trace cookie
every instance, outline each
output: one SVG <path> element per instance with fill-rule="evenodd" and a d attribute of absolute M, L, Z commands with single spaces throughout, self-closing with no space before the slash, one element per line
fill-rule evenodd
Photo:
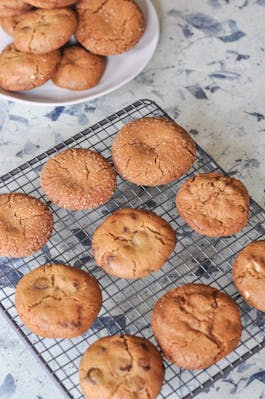
<path fill-rule="evenodd" d="M 247 224 L 248 220 L 250 200 L 247 190 L 243 184 L 235 178 L 222 175 L 223 174 L 213 172 L 199 174 L 190 178 L 182 185 L 177 194 L 176 199 L 176 204 L 178 212 L 194 231 L 203 235 L 211 237 L 219 237 L 232 235 L 239 231 Z"/>
<path fill-rule="evenodd" d="M 74 32 L 77 25 L 77 16 L 74 10 L 67 8 L 62 8 L 58 9 L 53 9 L 49 10 L 39 9 L 24 14 L 15 28 L 14 37 L 14 46 L 20 51 L 41 54 L 45 54 L 58 49 L 66 43 Z"/>
<path fill-rule="evenodd" d="M 44 167 L 41 173 L 41 184 L 44 191 L 48 198 L 54 203 L 60 207 L 72 210 L 79 210 L 95 208 L 107 202 L 111 197 L 116 188 L 116 176 L 113 167 L 104 157 L 97 153 L 87 149 L 72 148 L 61 152 L 56 155 L 49 160 Z"/>
<path fill-rule="evenodd" d="M 45 54 L 36 54 L 20 52 L 12 45 L 7 46 L 0 55 L 0 87 L 6 90 L 13 91 L 22 91 L 31 89 L 42 85 L 48 81 L 55 73 L 61 59 L 61 54 L 58 50 Z"/>
<path fill-rule="evenodd" d="M 118 277 L 125 278 L 140 278 L 148 275 L 160 269 L 166 261 L 174 249 L 176 242 L 176 235 L 167 221 L 152 212 L 144 210 L 138 210 L 130 208 L 126 208 L 117 211 L 107 217 L 99 227 L 95 231 L 92 242 L 92 252 L 98 266 L 102 267 L 108 274 Z"/>
<path fill-rule="evenodd" d="M 16 16 L 1 18 L 0 20 L 0 24 L 3 30 L 9 35 L 13 37 L 15 33 L 15 30 L 16 26 L 20 20 L 21 15 Z"/>
<path fill-rule="evenodd" d="M 51 213 L 47 206 L 41 200 L 21 193 L 8 193 L 4 194 L 0 194 L 0 256 L 14 257 L 16 258 L 29 256 L 43 247 L 50 237 L 53 229 L 53 218 Z"/>
<path fill-rule="evenodd" d="M 247 245 L 239 254 L 236 258 L 233 265 L 233 279 L 236 287 L 241 295 L 248 304 L 265 313 L 265 240 L 258 240 L 260 241 L 255 241 Z"/>
<path fill-rule="evenodd" d="M 166 358 L 179 367 L 190 370 L 207 368 L 227 355 L 235 349 L 240 339 L 242 330 L 239 311 L 235 302 L 227 295 L 212 287 L 200 284 L 187 284 L 169 291 L 156 302 L 151 315 L 151 326 L 155 336 Z"/>
<path fill-rule="evenodd" d="M 19 282 L 16 288 L 15 301 L 17 312 L 24 324 L 34 333 L 40 336 L 48 338 L 70 338 L 78 336 L 84 333 L 92 324 L 95 320 L 100 310 L 102 303 L 101 291 L 96 280 L 85 271 L 61 264 L 52 264 L 50 265 L 44 265 L 35 269 L 23 277 Z"/>
<path fill-rule="evenodd" d="M 105 70 L 106 65 L 106 61 L 104 57 L 90 53 L 81 47 L 74 45 L 75 46 L 68 47 L 64 49 L 61 63 L 57 71 L 52 80 L 55 85 L 71 90 L 86 90 L 96 86 L 99 82 Z"/>
<path fill-rule="evenodd" d="M 154 399 L 159 395 L 164 377 L 164 369 L 162 359 L 160 353 L 150 341 L 144 338 L 130 335 L 125 335 L 121 337 L 118 335 L 108 337 L 101 338 L 89 347 L 82 357 L 79 370 L 79 376 L 81 388 L 84 394 L 87 399 L 94 399 L 98 398 L 103 399 L 115 398 L 120 399 Z"/>
<path fill-rule="evenodd" d="M 0 17 L 10 17 L 20 15 L 26 12 L 32 8 L 29 4 L 21 0 L 1 0 L 0 3 Z"/>
<path fill-rule="evenodd" d="M 175 180 L 188 171 L 194 162 L 196 149 L 193 141 L 185 130 L 174 122 L 164 118 L 152 117 L 145 117 L 129 123 L 122 128 L 115 137 L 112 146 L 112 158 L 117 171 L 123 178 L 132 182 L 138 185 L 153 186 L 162 185 Z"/>
<path fill-rule="evenodd" d="M 77 40 L 87 49 L 93 53 L 101 55 L 113 55 L 122 53 L 131 50 L 138 42 L 144 33 L 145 25 L 145 21 L 143 13 L 137 4 L 132 0 L 110 0 L 106 1 L 102 0 L 81 0 L 76 5 L 77 12 L 79 13 L 79 21 L 75 36 Z"/>
<path fill-rule="evenodd" d="M 33 6 L 39 8 L 48 9 L 52 9 L 66 7 L 74 4 L 78 1 L 76 0 L 27 0 L 27 3 L 32 5 Z"/>

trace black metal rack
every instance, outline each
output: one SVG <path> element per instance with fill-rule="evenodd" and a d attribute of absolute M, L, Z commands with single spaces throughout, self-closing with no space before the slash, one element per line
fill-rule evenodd
<path fill-rule="evenodd" d="M 63 210 L 49 203 L 54 215 L 55 224 L 52 238 L 43 249 L 31 257 L 20 259 L 0 258 L 0 309 L 54 380 L 68 399 L 83 399 L 78 380 L 78 369 L 80 358 L 85 349 L 98 338 L 107 335 L 126 332 L 143 336 L 155 342 L 150 326 L 150 313 L 156 300 L 171 288 L 189 282 L 199 282 L 212 285 L 232 296 L 240 307 L 243 329 L 242 340 L 234 352 L 208 369 L 196 371 L 181 370 L 165 361 L 166 369 L 165 381 L 159 399 L 192 398 L 219 378 L 265 346 L 263 329 L 264 321 L 264 314 L 248 306 L 237 292 L 232 282 L 231 265 L 236 254 L 249 242 L 265 237 L 265 211 L 252 200 L 248 225 L 238 234 L 226 238 L 210 239 L 193 232 L 178 215 L 175 206 L 175 196 L 178 189 L 185 179 L 195 173 L 211 171 L 224 171 L 198 145 L 196 161 L 189 173 L 176 182 L 160 187 L 142 187 L 124 181 L 118 177 L 118 187 L 112 199 L 106 204 L 94 210 L 74 212 Z M 96 322 L 83 336 L 67 340 L 43 339 L 31 333 L 21 322 L 17 315 L 14 303 L 15 286 L 21 276 L 38 266 L 48 262 L 60 262 L 83 268 L 96 277 L 101 285 L 103 294 L 103 306 Z M 95 264 L 90 251 L 91 238 L 95 229 L 110 212 L 123 207 L 146 208 L 155 212 L 166 219 L 176 231 L 178 240 L 174 253 L 160 271 L 143 279 L 133 280 L 120 279 L 109 276 Z M 20 191 L 37 197 L 47 201 L 40 187 L 39 176 L 41 169 L 50 156 L 59 151 L 69 147 L 77 147 L 90 148 L 110 159 L 110 150 L 113 137 L 120 128 L 129 121 L 145 116 L 168 116 L 158 105 L 149 100 L 139 100 L 80 133 L 31 160 L 0 178 L 0 192 Z"/>

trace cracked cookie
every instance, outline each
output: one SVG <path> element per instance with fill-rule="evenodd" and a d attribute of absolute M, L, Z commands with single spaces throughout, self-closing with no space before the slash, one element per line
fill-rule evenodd
<path fill-rule="evenodd" d="M 12 43 L 11 45 L 7 46 L 0 55 L 0 87 L 6 90 L 13 91 L 22 91 L 31 89 L 42 85 L 48 81 L 54 74 L 62 56 L 58 50 L 45 54 L 38 54 L 19 52 Z"/>
<path fill-rule="evenodd" d="M 45 193 L 50 200 L 57 205 L 63 208 L 73 210 L 79 210 L 95 208 L 107 202 L 111 197 L 116 188 L 116 176 L 113 167 L 104 157 L 97 153 L 87 149 L 72 148 L 61 152 L 50 159 L 43 168 L 41 174 L 41 184 Z"/>
<path fill-rule="evenodd" d="M 102 303 L 101 292 L 97 281 L 85 271 L 73 267 L 60 264 L 52 264 L 39 267 L 26 274 L 19 282 L 16 288 L 15 301 L 17 312 L 24 324 L 34 333 L 40 336 L 50 338 L 70 338 L 78 336 L 84 333 L 92 324 L 95 320 L 100 310 Z"/>
<path fill-rule="evenodd" d="M 30 4 L 35 7 L 40 8 L 49 9 L 60 8 L 75 4 L 78 1 L 76 0 L 27 0 L 27 3 Z"/>
<path fill-rule="evenodd" d="M 101 55 L 113 55 L 122 53 L 130 50 L 138 43 L 144 32 L 145 26 L 145 22 L 143 13 L 137 4 L 132 0 L 81 0 L 76 4 L 76 8 L 79 15 L 79 21 L 75 36 L 77 40 L 87 49 L 93 53 Z"/>
<path fill-rule="evenodd" d="M 81 388 L 86 398 L 93 399 L 139 399 L 155 399 L 160 392 L 164 377 L 164 369 L 161 354 L 149 340 L 140 337 L 129 335 L 120 336 L 115 335 L 109 337 L 101 338 L 89 347 L 82 357 L 79 370 L 79 376 Z"/>
<path fill-rule="evenodd" d="M 247 224 L 248 220 L 250 200 L 248 192 L 242 182 L 232 177 L 225 176 L 220 173 L 213 172 L 199 174 L 188 179 L 180 188 L 176 196 L 176 203 L 177 209 L 180 215 L 190 226 L 196 232 L 209 237 L 219 237 L 232 235 L 239 231 Z"/>
<path fill-rule="evenodd" d="M 14 44 L 17 49 L 24 52 L 43 54 L 48 53 L 57 49 L 58 49 L 66 43 L 74 32 L 77 25 L 77 16 L 74 10 L 67 8 L 61 8 L 59 9 L 53 9 L 49 10 L 39 9 L 29 12 L 23 15 L 15 28 L 14 37 Z"/>
<path fill-rule="evenodd" d="M 176 242 L 176 235 L 168 222 L 159 216 L 152 212 L 144 210 L 138 210 L 130 208 L 126 208 L 117 211 L 107 217 L 99 227 L 95 231 L 92 241 L 92 252 L 98 266 L 102 267 L 108 274 L 118 277 L 125 278 L 140 278 L 148 275 L 160 269 L 164 264 L 174 249 Z"/>
<path fill-rule="evenodd" d="M 0 194 L 0 256 L 14 257 L 16 258 L 29 256 L 43 247 L 50 237 L 53 229 L 53 218 L 51 213 L 47 206 L 39 199 L 20 193 L 8 193 L 4 194 Z"/>
<path fill-rule="evenodd" d="M 188 171 L 194 162 L 196 150 L 194 142 L 186 131 L 174 122 L 164 118 L 154 117 L 145 117 L 129 123 L 122 128 L 115 137 L 112 146 L 112 158 L 117 171 L 123 178 L 132 182 L 138 185 L 153 186 L 162 185 L 175 180 Z"/>
<path fill-rule="evenodd" d="M 248 304 L 258 309 L 263 312 L 265 312 L 265 240 L 258 240 L 260 241 L 255 241 L 247 245 L 239 254 L 236 258 L 233 265 L 233 277 L 234 283 L 239 292 Z"/>
<path fill-rule="evenodd" d="M 86 90 L 91 88 L 98 84 L 101 79 L 106 67 L 106 61 L 104 57 L 90 53 L 90 52 L 79 46 L 75 45 L 64 49 L 61 63 L 57 71 L 52 80 L 55 85 L 71 90 Z"/>
<path fill-rule="evenodd" d="M 32 8 L 32 6 L 25 2 L 21 0 L 1 0 L 0 3 L 0 17 L 10 17 L 20 15 L 26 12 Z"/>
<path fill-rule="evenodd" d="M 239 311 L 235 302 L 227 295 L 210 286 L 199 284 L 187 284 L 169 291 L 157 301 L 153 309 L 151 317 L 151 326 L 155 336 L 166 358 L 180 367 L 188 370 L 207 368 L 229 354 L 229 353 L 235 349 L 240 340 L 242 330 Z"/>

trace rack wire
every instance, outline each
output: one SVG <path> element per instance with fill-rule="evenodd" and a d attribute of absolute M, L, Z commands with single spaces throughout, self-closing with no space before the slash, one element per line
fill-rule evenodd
<path fill-rule="evenodd" d="M 242 340 L 234 352 L 214 365 L 204 370 L 194 371 L 183 370 L 165 361 L 166 377 L 159 399 L 192 398 L 225 374 L 265 346 L 264 333 L 263 329 L 265 322 L 264 314 L 252 308 L 245 303 L 237 292 L 232 282 L 231 265 L 235 256 L 245 245 L 254 240 L 265 238 L 265 212 L 257 203 L 251 200 L 249 224 L 240 232 L 227 238 L 210 239 L 193 232 L 178 215 L 175 206 L 175 195 L 182 182 L 195 173 L 214 171 L 224 172 L 207 153 L 197 146 L 197 155 L 195 163 L 189 173 L 176 182 L 160 187 L 149 187 L 137 186 L 118 178 L 118 187 L 112 199 L 106 204 L 94 210 L 73 212 L 63 210 L 50 203 L 41 190 L 39 178 L 40 171 L 50 156 L 61 150 L 71 147 L 89 148 L 100 153 L 109 159 L 112 140 L 117 131 L 130 121 L 147 116 L 156 116 L 169 117 L 157 104 L 149 100 L 139 100 L 15 169 L 0 178 L 0 192 L 12 192 L 17 191 L 32 195 L 46 201 L 53 212 L 55 224 L 53 234 L 48 244 L 33 256 L 20 259 L 0 258 L 0 308 L 2 312 L 44 367 L 68 399 L 83 399 L 78 380 L 78 369 L 81 356 L 90 344 L 100 337 L 117 333 L 128 333 L 143 336 L 155 343 L 150 326 L 150 314 L 155 302 L 168 290 L 185 283 L 199 283 L 209 284 L 227 293 L 235 299 L 240 308 L 243 329 Z M 33 334 L 23 325 L 17 315 L 14 303 L 15 286 L 23 275 L 42 264 L 60 262 L 84 269 L 96 277 L 102 287 L 103 297 L 103 306 L 96 322 L 83 336 L 72 339 L 44 339 Z M 160 271 L 142 279 L 130 280 L 111 277 L 95 264 L 90 251 L 92 234 L 107 214 L 124 207 L 145 208 L 155 212 L 167 220 L 176 231 L 178 240 L 174 253 Z"/>

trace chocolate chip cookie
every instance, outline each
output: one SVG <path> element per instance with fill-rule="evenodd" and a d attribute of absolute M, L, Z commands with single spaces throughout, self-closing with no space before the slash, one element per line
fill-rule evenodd
<path fill-rule="evenodd" d="M 239 292 L 246 301 L 252 306 L 265 313 L 265 240 L 261 240 L 259 241 L 255 241 L 247 245 L 239 254 L 236 258 L 233 265 L 233 276 L 234 282 Z"/>
<path fill-rule="evenodd" d="M 240 339 L 242 330 L 239 311 L 235 302 L 227 295 L 210 286 L 198 284 L 187 284 L 169 291 L 157 301 L 153 309 L 151 317 L 151 325 L 155 336 L 166 358 L 180 367 L 186 369 L 198 369 L 207 368 L 227 355 L 234 350 Z"/>
<path fill-rule="evenodd" d="M 92 242 L 92 252 L 98 266 L 102 267 L 106 272 L 114 276 L 125 278 L 140 278 L 148 275 L 160 269 L 166 261 L 174 249 L 176 242 L 176 235 L 167 221 L 152 212 L 144 210 L 138 210 L 130 208 L 126 208 L 117 211 L 107 217 L 99 227 L 95 231 Z"/>
<path fill-rule="evenodd" d="M 175 180 L 188 171 L 194 162 L 196 149 L 193 141 L 187 132 L 181 127 L 174 122 L 164 118 L 152 117 L 145 117 L 126 124 L 115 137 L 112 146 L 112 158 L 117 171 L 123 178 L 132 182 L 138 185 L 153 186 L 162 185 Z"/>
<path fill-rule="evenodd" d="M 17 311 L 22 321 L 32 332 L 43 337 L 52 338 L 71 338 L 83 334 L 91 325 L 95 320 L 100 310 L 102 302 L 101 293 L 98 283 L 94 278 L 84 271 L 73 267 L 60 264 L 53 264 L 49 265 L 44 265 L 35 269 L 23 277 L 19 282 L 16 288 L 15 301 Z"/>
<path fill-rule="evenodd" d="M 234 234 L 242 229 L 248 221 L 249 209 L 250 201 L 248 192 L 242 182 L 232 177 L 225 176 L 220 173 L 212 172 L 214 173 L 205 173 L 199 174 L 190 178 L 182 185 L 177 194 L 176 199 L 176 204 L 178 212 L 189 225 L 197 232 L 205 236 L 214 237 L 228 236 Z"/>
<path fill-rule="evenodd" d="M 98 340 L 87 349 L 81 360 L 79 371 L 80 383 L 82 391 L 87 399 L 94 399 L 98 398 L 103 399 L 113 398 L 126 399 L 155 399 L 158 395 L 160 391 L 164 376 L 164 370 L 161 356 L 159 352 L 151 342 L 146 339 L 139 337 L 130 335 L 116 336 L 102 338 Z"/>

